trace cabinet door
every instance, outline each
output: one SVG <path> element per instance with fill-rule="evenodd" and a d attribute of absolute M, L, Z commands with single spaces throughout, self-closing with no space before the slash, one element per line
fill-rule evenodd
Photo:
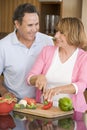
<path fill-rule="evenodd" d="M 49 35 L 54 35 L 55 31 L 55 27 L 57 22 L 58 22 L 59 18 L 62 17 L 62 1 L 57 1 L 59 2 L 40 2 L 40 31 L 43 33 L 45 33 Z"/>

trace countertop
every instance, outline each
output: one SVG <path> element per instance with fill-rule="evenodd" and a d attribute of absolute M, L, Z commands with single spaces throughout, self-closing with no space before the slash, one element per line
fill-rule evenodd
<path fill-rule="evenodd" d="M 87 113 L 85 112 L 86 113 L 74 112 L 74 113 L 67 116 L 63 116 L 58 118 L 45 118 L 37 116 L 35 116 L 27 114 L 23 114 L 19 112 L 12 112 L 8 115 L 4 116 L 0 116 L 0 130 L 87 130 Z"/>

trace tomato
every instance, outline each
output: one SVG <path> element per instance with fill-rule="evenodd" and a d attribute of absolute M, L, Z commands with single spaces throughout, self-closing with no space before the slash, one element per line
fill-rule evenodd
<path fill-rule="evenodd" d="M 23 99 L 26 100 L 28 105 L 36 104 L 36 100 L 34 98 L 30 98 L 26 97 Z"/>
<path fill-rule="evenodd" d="M 46 110 L 51 108 L 53 104 L 52 102 L 44 101 L 44 105 L 43 105 L 42 109 Z"/>

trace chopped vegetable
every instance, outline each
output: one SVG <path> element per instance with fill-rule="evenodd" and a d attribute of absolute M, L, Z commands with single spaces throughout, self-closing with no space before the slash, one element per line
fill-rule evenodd
<path fill-rule="evenodd" d="M 13 97 L 9 95 L 5 95 L 7 96 L 0 97 L 0 103 L 6 102 L 9 103 L 9 104 L 13 102 L 17 102 L 17 98 Z"/>
<path fill-rule="evenodd" d="M 36 109 L 36 100 L 32 98 L 25 97 L 25 98 L 19 101 L 17 105 L 16 103 L 14 108 L 17 109 L 25 109 L 23 108 L 30 109 Z"/>
<path fill-rule="evenodd" d="M 48 103 L 48 101 L 46 100 L 44 100 L 44 105 L 47 105 Z"/>
<path fill-rule="evenodd" d="M 36 109 L 36 105 L 34 104 L 30 105 L 27 105 L 26 108 L 29 109 Z"/>
<path fill-rule="evenodd" d="M 46 110 L 51 108 L 53 104 L 52 102 L 48 102 L 46 99 L 44 102 L 43 108 L 42 106 L 42 109 Z"/>
<path fill-rule="evenodd" d="M 27 104 L 27 101 L 22 99 L 22 100 L 19 101 L 19 105 L 20 104 L 24 105 L 25 108 Z"/>
<path fill-rule="evenodd" d="M 26 100 L 28 105 L 29 105 L 33 104 L 31 103 L 36 104 L 36 100 L 34 98 L 30 98 L 26 97 L 23 99 Z"/>
<path fill-rule="evenodd" d="M 20 104 L 16 103 L 14 107 L 16 109 L 24 109 L 26 107 L 22 104 Z"/>
<path fill-rule="evenodd" d="M 20 104 L 16 103 L 14 107 L 16 109 L 20 109 Z"/>

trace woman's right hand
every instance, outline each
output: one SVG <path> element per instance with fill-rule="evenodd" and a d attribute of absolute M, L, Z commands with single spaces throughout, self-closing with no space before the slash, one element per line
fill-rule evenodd
<path fill-rule="evenodd" d="M 44 93 L 46 88 L 47 83 L 47 79 L 46 79 L 45 75 L 41 75 L 43 74 L 39 75 L 38 75 L 36 80 L 35 85 L 39 90 L 43 90 Z"/>

